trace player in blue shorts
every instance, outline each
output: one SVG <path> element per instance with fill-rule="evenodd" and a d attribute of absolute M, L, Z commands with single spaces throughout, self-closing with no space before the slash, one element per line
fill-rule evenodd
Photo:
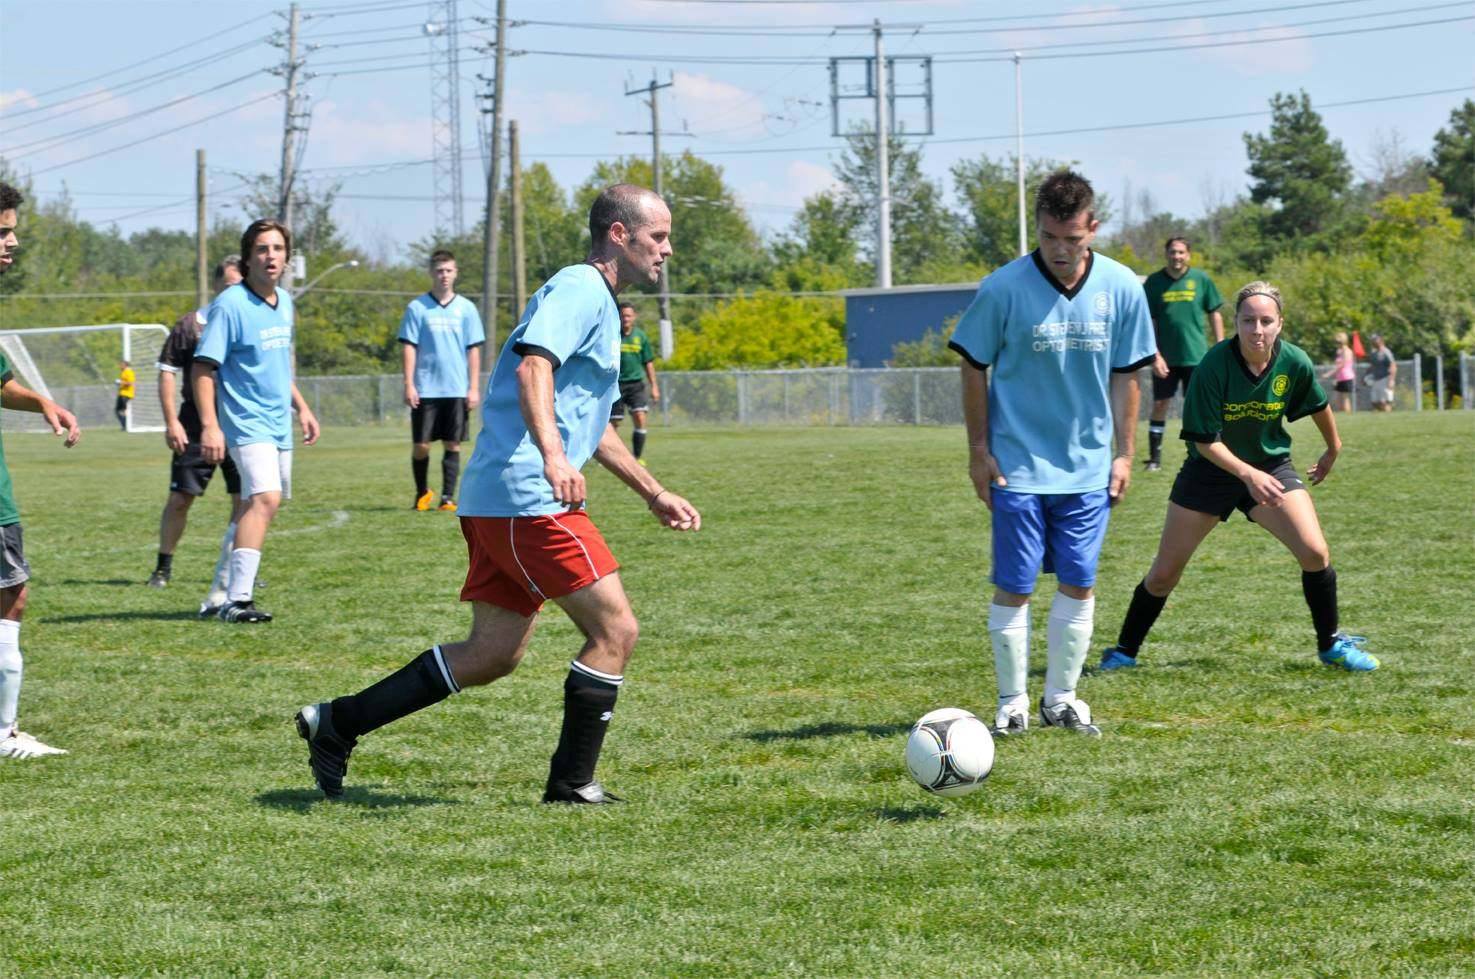
<path fill-rule="evenodd" d="M 242 235 L 241 250 L 246 270 L 245 280 L 224 290 L 207 311 L 207 322 L 195 352 L 194 391 L 201 424 L 201 454 L 207 463 L 221 464 L 228 453 L 239 471 L 243 509 L 238 520 L 231 556 L 227 600 L 216 613 L 222 621 L 248 623 L 271 621 L 272 615 L 254 606 L 253 594 L 265 536 L 283 499 L 291 497 L 292 411 L 295 406 L 307 446 L 315 443 L 320 433 L 318 421 L 293 382 L 294 309 L 291 296 L 277 286 L 290 257 L 290 231 L 275 220 L 254 221 Z"/>
<path fill-rule="evenodd" d="M 431 441 L 442 441 L 442 484 L 438 510 L 454 512 L 456 487 L 460 469 L 460 445 L 467 438 L 468 412 L 480 403 L 479 379 L 482 347 L 486 341 L 483 325 L 475 304 L 454 292 L 458 269 L 453 253 L 438 249 L 429 258 L 432 289 L 409 303 L 402 318 L 398 339 L 402 349 L 405 402 L 412 410 L 412 471 L 416 486 L 414 509 L 425 512 L 436 504 L 427 483 Z"/>
<path fill-rule="evenodd" d="M 1029 599 L 1041 568 L 1057 576 L 1058 589 L 1049 612 L 1046 680 L 1040 711 L 1041 723 L 1092 735 L 1101 734 L 1076 689 L 1093 630 L 1095 573 L 1111 505 L 1124 495 L 1130 482 L 1139 392 L 1135 372 L 1154 361 L 1156 346 L 1144 294 L 1133 272 L 1090 248 L 1098 227 L 1091 184 L 1078 174 L 1064 169 L 1046 178 L 1036 196 L 1039 248 L 988 275 L 956 327 L 950 346 L 962 355 L 963 400 L 970 456 L 969 473 L 977 494 L 991 509 L 994 593 L 988 620 L 999 689 L 995 729 L 1001 735 L 1023 734 L 1028 728 Z"/>
<path fill-rule="evenodd" d="M 630 185 L 615 185 L 599 194 L 590 210 L 591 252 L 584 263 L 561 269 L 534 294 L 497 360 L 482 407 L 482 425 L 465 478 L 459 513 L 470 564 L 460 598 L 473 604 L 472 630 L 466 641 L 436 645 L 360 693 L 305 707 L 295 716 L 298 734 L 308 742 L 310 768 L 325 796 L 341 796 L 349 756 L 361 736 L 468 687 L 490 683 L 511 673 L 523 658 L 545 599 L 557 602 L 586 638 L 565 679 L 563 724 L 543 797 L 546 803 L 601 804 L 618 801 L 595 780 L 595 768 L 639 629 L 609 548 L 585 511 L 586 486 L 580 470 L 592 456 L 640 496 L 661 524 L 676 530 L 699 530 L 700 515 L 690 503 L 665 489 L 632 455 L 608 421 L 618 377 L 619 319 L 615 295 L 626 286 L 653 284 L 670 250 L 670 211 L 654 192 Z"/>

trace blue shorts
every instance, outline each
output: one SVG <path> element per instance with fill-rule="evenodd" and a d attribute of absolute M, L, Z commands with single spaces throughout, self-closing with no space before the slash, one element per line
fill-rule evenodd
<path fill-rule="evenodd" d="M 993 585 L 1007 592 L 1030 595 L 1041 570 L 1055 575 L 1060 583 L 1084 588 L 1094 586 L 1098 560 L 1109 518 L 1110 502 L 1107 490 L 1073 494 L 1038 494 L 1009 492 L 995 489 L 992 494 L 992 517 Z"/>

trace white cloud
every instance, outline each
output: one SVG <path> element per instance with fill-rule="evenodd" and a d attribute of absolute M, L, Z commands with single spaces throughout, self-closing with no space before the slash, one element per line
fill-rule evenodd
<path fill-rule="evenodd" d="M 1222 64 L 1241 75 L 1251 77 L 1284 73 L 1302 73 L 1310 71 L 1314 63 L 1313 49 L 1309 40 L 1302 36 L 1302 32 L 1292 28 L 1274 27 L 1255 32 L 1258 43 L 1203 49 L 1205 58 Z M 1240 39 L 1237 31 L 1230 39 Z"/>
<path fill-rule="evenodd" d="M 587 91 L 564 91 L 544 89 L 528 90 L 510 86 L 504 110 L 504 118 L 517 119 L 522 132 L 528 134 L 551 134 L 565 127 L 584 126 L 606 121 L 609 125 L 599 130 L 601 141 L 615 127 L 609 116 L 609 107 L 601 103 Z"/>
<path fill-rule="evenodd" d="M 17 107 L 34 108 L 39 104 L 32 94 L 24 88 L 11 91 L 0 91 L 0 113 Z"/>
<path fill-rule="evenodd" d="M 431 155 L 431 128 L 428 114 L 407 118 L 393 118 L 387 105 L 377 101 L 340 103 L 324 99 L 313 106 L 309 152 L 317 165 L 423 158 Z"/>
<path fill-rule="evenodd" d="M 662 128 L 677 129 L 682 122 L 695 134 L 719 142 L 746 140 L 769 135 L 768 118 L 761 95 L 733 84 L 702 75 L 676 71 L 673 77 L 672 97 L 669 109 L 677 118 L 673 124 L 665 124 Z"/>

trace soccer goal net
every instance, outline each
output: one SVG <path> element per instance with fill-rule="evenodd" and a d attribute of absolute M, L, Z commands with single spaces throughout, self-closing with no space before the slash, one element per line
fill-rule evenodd
<path fill-rule="evenodd" d="M 134 396 L 125 407 L 124 427 L 130 432 L 163 432 L 163 413 L 157 396 L 155 364 L 169 329 L 160 324 L 109 324 L 89 326 L 44 327 L 0 331 L 0 348 L 18 382 L 73 411 L 83 428 L 105 428 L 119 423 L 114 410 L 119 391 L 122 362 L 127 361 L 135 374 Z M 7 431 L 51 431 L 40 414 L 7 409 L 0 413 L 0 428 Z"/>

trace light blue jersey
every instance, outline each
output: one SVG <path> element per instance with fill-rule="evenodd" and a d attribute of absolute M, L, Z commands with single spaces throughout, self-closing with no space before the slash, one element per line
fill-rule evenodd
<path fill-rule="evenodd" d="M 193 359 L 217 365 L 217 414 L 227 445 L 232 447 L 256 443 L 272 443 L 283 449 L 291 449 L 291 394 L 293 379 L 292 353 L 294 318 L 292 297 L 278 288 L 275 309 L 243 282 L 226 288 L 208 308 L 205 326 Z"/>
<path fill-rule="evenodd" d="M 1007 481 L 1006 491 L 1042 494 L 1085 493 L 1109 487 L 1113 426 L 1109 391 L 1111 372 L 1132 372 L 1152 362 L 1157 348 L 1143 290 L 1136 275 L 1120 263 L 1092 251 L 1085 275 L 1073 290 L 1066 291 L 1056 282 L 1037 251 L 1013 261 L 988 275 L 959 321 L 950 345 L 976 367 L 989 367 L 988 424 L 991 451 Z"/>
<path fill-rule="evenodd" d="M 475 305 L 461 295 L 454 295 L 444 306 L 428 293 L 410 301 L 403 316 L 398 337 L 399 342 L 417 347 L 413 382 L 421 398 L 466 398 L 469 387 L 467 350 L 485 343 L 484 327 Z"/>
<path fill-rule="evenodd" d="M 499 354 L 482 406 L 483 425 L 464 478 L 459 507 L 461 516 L 537 516 L 561 512 L 568 508 L 555 500 L 543 473 L 544 459 L 528 433 L 520 408 L 516 369 L 525 354 L 541 353 L 554 363 L 554 415 L 570 465 L 580 469 L 591 458 L 606 428 L 617 387 L 621 322 L 613 293 L 602 274 L 588 264 L 563 267 L 530 299 L 522 318 Z"/>

